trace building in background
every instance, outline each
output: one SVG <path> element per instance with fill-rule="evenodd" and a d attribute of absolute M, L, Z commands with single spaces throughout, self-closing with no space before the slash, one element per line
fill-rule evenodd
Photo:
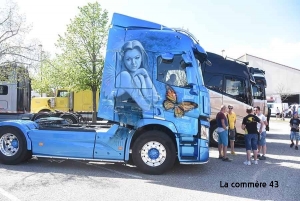
<path fill-rule="evenodd" d="M 300 76 L 300 69 L 293 68 L 288 66 L 284 65 L 268 60 L 255 56 L 248 54 L 246 54 L 238 58 L 238 60 L 249 62 L 249 67 L 259 68 L 265 71 L 265 75 L 267 82 L 266 94 L 269 102 L 281 102 L 280 98 L 280 94 L 291 94 L 282 102 L 286 102 L 290 104 L 296 103 L 300 103 L 300 88 L 299 84 Z"/>

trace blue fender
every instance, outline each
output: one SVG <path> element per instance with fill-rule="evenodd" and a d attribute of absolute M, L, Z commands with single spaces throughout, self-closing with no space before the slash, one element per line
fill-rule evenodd
<path fill-rule="evenodd" d="M 13 121 L 8 121 L 0 122 L 0 129 L 4 126 L 9 126 L 17 128 L 23 133 L 26 139 L 27 143 L 27 149 L 30 150 L 32 149 L 32 144 L 30 138 L 29 138 L 27 133 L 31 130 L 33 129 L 37 129 L 39 127 L 38 124 L 32 121 L 26 120 L 11 120 Z"/>
<path fill-rule="evenodd" d="M 124 156 L 124 160 L 127 161 L 129 160 L 130 150 L 130 145 L 134 134 L 136 130 L 132 130 L 128 133 L 127 140 L 125 150 Z"/>
<path fill-rule="evenodd" d="M 140 120 L 139 120 L 137 124 L 137 128 L 139 128 L 147 125 L 156 124 L 164 126 L 170 129 L 173 133 L 177 133 L 177 129 L 175 125 L 174 124 L 174 123 L 164 120 L 156 119 L 142 119 Z"/>

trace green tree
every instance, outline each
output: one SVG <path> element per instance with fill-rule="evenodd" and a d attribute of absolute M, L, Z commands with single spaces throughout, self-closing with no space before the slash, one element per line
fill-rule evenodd
<path fill-rule="evenodd" d="M 97 91 L 101 84 L 102 71 L 104 62 L 103 52 L 104 52 L 106 46 L 108 31 L 108 14 L 107 10 L 101 8 L 100 4 L 98 2 L 94 3 L 89 3 L 85 6 L 79 8 L 79 14 L 73 18 L 68 26 L 64 36 L 60 36 L 56 45 L 62 50 L 62 54 L 60 56 L 66 64 L 68 71 L 68 76 L 64 79 L 69 79 L 69 83 L 73 85 L 75 90 L 91 90 L 93 95 L 93 122 L 96 122 L 96 99 Z"/>

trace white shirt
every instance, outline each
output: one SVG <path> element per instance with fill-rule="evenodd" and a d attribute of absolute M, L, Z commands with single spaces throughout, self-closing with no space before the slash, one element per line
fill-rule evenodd
<path fill-rule="evenodd" d="M 266 127 L 264 123 L 264 122 L 268 120 L 266 118 L 263 114 L 260 114 L 256 116 L 263 122 L 262 132 L 265 132 L 266 131 Z M 259 131 L 261 124 L 259 123 L 257 123 L 257 127 L 258 131 Z"/>

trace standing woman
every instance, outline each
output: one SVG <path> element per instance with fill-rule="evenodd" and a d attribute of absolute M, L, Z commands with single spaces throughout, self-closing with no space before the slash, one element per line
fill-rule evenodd
<path fill-rule="evenodd" d="M 228 137 L 228 121 L 225 114 L 226 110 L 226 106 L 224 105 L 222 105 L 220 110 L 221 111 L 217 113 L 216 118 L 217 126 L 218 140 L 219 158 L 220 159 L 221 159 L 224 161 L 231 162 L 231 158 L 230 160 L 227 156 Z"/>

